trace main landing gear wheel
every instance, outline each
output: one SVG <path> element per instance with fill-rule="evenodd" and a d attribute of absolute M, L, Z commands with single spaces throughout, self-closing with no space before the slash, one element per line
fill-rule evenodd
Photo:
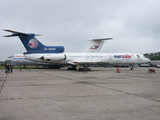
<path fill-rule="evenodd" d="M 68 70 L 77 70 L 77 68 L 75 67 L 68 67 L 67 71 Z"/>
<path fill-rule="evenodd" d="M 79 68 L 78 71 L 90 71 L 92 69 L 88 68 Z"/>

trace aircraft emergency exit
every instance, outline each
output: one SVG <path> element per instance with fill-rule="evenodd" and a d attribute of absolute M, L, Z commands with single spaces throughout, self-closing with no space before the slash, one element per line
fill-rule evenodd
<path fill-rule="evenodd" d="M 78 65 L 82 65 L 85 67 L 92 64 L 132 64 L 130 65 L 137 64 L 148 63 L 150 60 L 142 55 L 134 53 L 90 53 L 88 49 L 86 50 L 82 53 L 63 53 L 58 51 L 56 52 L 48 52 L 48 53 L 41 51 L 43 52 L 34 52 L 36 48 L 37 47 L 32 47 L 32 52 L 28 51 L 25 53 L 24 54 L 26 59 L 40 62 L 49 63 L 55 65 L 61 66 L 68 65 L 66 66 L 71 65 L 72 67 L 72 69 L 76 70 L 76 66 Z M 4 30 L 6 31 L 14 33 L 14 34 L 6 36 L 4 37 L 18 36 L 20 36 L 19 37 L 24 45 L 24 46 L 28 46 L 26 48 L 29 46 L 31 48 L 30 46 L 35 46 L 27 43 L 32 40 L 32 39 L 36 40 L 37 39 L 33 38 L 27 36 L 32 36 L 32 37 L 36 34 L 29 34 L 18 32 L 13 31 L 9 30 Z M 83 68 L 79 68 L 79 70 L 83 70 Z M 41 48 L 38 44 L 38 48 L 41 49 Z M 27 39 L 28 42 L 26 42 L 26 40 Z M 43 45 L 42 48 L 44 49 Z M 27 38 L 25 39 L 22 38 Z M 92 52 L 94 52 L 93 50 Z M 95 48 L 96 50 L 96 47 Z"/>

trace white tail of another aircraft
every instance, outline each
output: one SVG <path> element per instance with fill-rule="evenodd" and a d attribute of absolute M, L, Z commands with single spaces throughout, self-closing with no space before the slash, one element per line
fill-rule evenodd
<path fill-rule="evenodd" d="M 91 41 L 91 45 L 86 48 L 83 52 L 84 53 L 98 53 L 100 50 L 102 46 L 105 41 L 103 40 L 110 40 L 114 38 L 102 38 L 100 39 L 92 39 L 88 41 Z"/>

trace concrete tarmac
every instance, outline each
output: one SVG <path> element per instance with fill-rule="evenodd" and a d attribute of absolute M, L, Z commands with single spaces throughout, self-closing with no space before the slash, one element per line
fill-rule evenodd
<path fill-rule="evenodd" d="M 24 69 L 21 71 L 17 69 L 13 69 L 13 73 L 6 74 L 1 68 L 0 73 L 0 120 L 101 120 L 160 120 L 160 68 L 152 68 L 156 70 L 156 73 L 148 73 L 149 68 L 145 68 L 135 67 L 134 71 L 132 71 L 128 68 L 120 68 L 120 73 L 116 73 L 116 68 L 106 68 L 92 67 L 92 71 L 86 72 L 85 73 L 77 71 L 69 71 L 65 69 L 32 69 L 29 71 L 28 69 Z"/>

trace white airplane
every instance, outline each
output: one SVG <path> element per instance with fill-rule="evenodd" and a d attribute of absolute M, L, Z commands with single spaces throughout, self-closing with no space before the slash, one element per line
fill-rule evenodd
<path fill-rule="evenodd" d="M 22 54 L 14 54 L 10 56 L 5 60 L 5 63 L 15 65 L 49 65 L 49 63 L 39 62 L 28 60 L 24 58 L 26 57 Z"/>
<path fill-rule="evenodd" d="M 27 50 L 26 54 L 25 52 L 24 54 L 26 59 L 40 62 L 49 63 L 55 65 L 70 65 L 72 66 L 71 70 L 72 69 L 76 70 L 76 66 L 79 65 L 83 65 L 85 69 L 85 67 L 92 64 L 131 64 L 131 65 L 137 64 L 148 63 L 150 60 L 142 55 L 134 53 L 89 53 L 84 51 L 84 53 L 64 53 L 54 50 L 57 52 L 52 52 L 52 54 L 49 50 L 51 49 L 49 47 L 47 48 L 38 44 L 39 42 L 34 36 L 36 35 L 34 34 L 28 34 L 10 30 L 4 30 L 10 32 L 11 32 L 14 34 L 5 36 L 6 37 L 18 36 Z M 42 51 L 37 51 L 37 48 L 41 49 L 41 50 Z M 83 68 L 79 68 L 79 70 L 83 70 Z M 42 46 L 44 50 L 42 50 L 41 48 Z M 134 67 L 132 65 L 132 68 L 131 69 Z M 34 44 L 33 42 L 34 40 Z M 48 51 L 50 52 L 47 52 Z"/>
<path fill-rule="evenodd" d="M 25 54 L 26 59 L 42 62 L 51 63 L 54 65 L 72 65 L 72 69 L 76 70 L 76 66 L 78 65 L 89 66 L 87 65 L 98 64 L 115 64 L 113 65 L 120 64 L 132 64 L 130 65 L 137 64 L 148 63 L 150 60 L 142 55 L 134 53 L 61 53 L 57 54 Z M 79 70 L 82 70 L 84 68 L 79 68 Z M 132 67 L 131 70 L 133 67 L 132 65 Z"/>

